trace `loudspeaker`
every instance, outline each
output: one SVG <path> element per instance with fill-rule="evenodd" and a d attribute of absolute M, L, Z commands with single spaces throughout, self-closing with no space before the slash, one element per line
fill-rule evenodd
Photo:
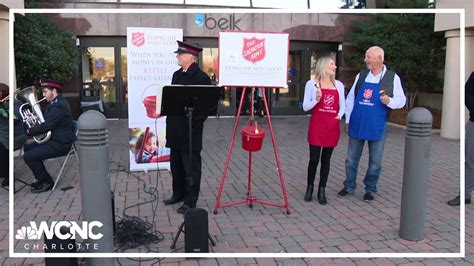
<path fill-rule="evenodd" d="M 44 253 L 77 253 L 76 246 L 76 241 L 73 239 L 69 239 L 63 240 L 59 239 L 55 234 L 52 239 L 47 239 L 45 234 L 43 234 L 44 243 L 47 248 Z M 77 266 L 78 262 L 77 258 L 71 258 L 45 258 L 45 266 Z M 65 234 L 70 233 L 70 228 L 61 227 L 60 230 L 61 234 Z"/>
<path fill-rule="evenodd" d="M 206 210 L 199 208 L 191 208 L 186 211 L 184 216 L 185 248 L 185 252 L 192 253 L 209 253 L 208 238 L 208 214 Z"/>

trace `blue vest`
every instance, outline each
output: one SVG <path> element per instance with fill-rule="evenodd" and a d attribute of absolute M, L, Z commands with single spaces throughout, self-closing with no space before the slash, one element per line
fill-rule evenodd
<path fill-rule="evenodd" d="M 384 131 L 387 116 L 389 108 L 380 101 L 380 95 L 381 83 L 370 83 L 365 81 L 365 78 L 356 95 L 355 94 L 354 107 L 350 117 L 349 126 L 349 135 L 350 137 L 362 140 L 376 141 L 380 140 Z"/>

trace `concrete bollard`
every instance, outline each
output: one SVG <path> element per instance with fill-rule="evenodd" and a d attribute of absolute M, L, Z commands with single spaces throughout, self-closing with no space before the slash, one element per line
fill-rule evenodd
<path fill-rule="evenodd" d="M 433 120 L 431 113 L 426 108 L 414 108 L 408 113 L 407 131 L 405 141 L 404 173 L 403 180 L 399 236 L 404 239 L 412 241 L 422 240 L 424 237 L 424 229 L 426 212 L 427 190 L 429 174 L 430 153 L 432 124 Z"/>
<path fill-rule="evenodd" d="M 103 226 L 99 228 L 95 227 L 95 234 L 100 233 L 104 235 L 99 239 L 88 239 L 86 242 L 95 247 L 88 250 L 91 252 L 114 252 L 113 228 L 111 199 L 109 173 L 108 137 L 106 117 L 101 113 L 93 109 L 82 114 L 78 120 L 78 126 L 79 132 L 78 136 L 79 148 L 78 150 L 80 166 L 80 178 L 82 213 L 83 220 L 90 223 L 94 221 L 102 222 Z M 114 258 L 89 258 L 86 265 L 114 265 Z"/>

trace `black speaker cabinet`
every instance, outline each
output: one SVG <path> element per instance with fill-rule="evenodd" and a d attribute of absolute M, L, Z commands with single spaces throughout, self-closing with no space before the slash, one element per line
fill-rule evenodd
<path fill-rule="evenodd" d="M 186 211 L 184 216 L 185 222 L 184 230 L 185 236 L 185 252 L 190 253 L 209 253 L 208 238 L 208 214 L 206 210 L 199 208 L 193 208 Z"/>

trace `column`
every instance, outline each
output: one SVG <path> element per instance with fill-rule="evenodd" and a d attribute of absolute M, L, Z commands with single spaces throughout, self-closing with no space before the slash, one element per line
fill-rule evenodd
<path fill-rule="evenodd" d="M 0 12 L 0 82 L 8 85 L 9 81 L 9 44 L 8 46 L 9 38 L 9 12 L 2 10 Z"/>
<path fill-rule="evenodd" d="M 444 76 L 443 99 L 441 127 L 441 137 L 452 139 L 460 139 L 460 112 L 459 108 L 460 100 L 460 82 L 459 78 L 460 68 L 460 30 L 450 30 L 445 32 L 446 44 L 446 48 L 445 71 Z"/>

